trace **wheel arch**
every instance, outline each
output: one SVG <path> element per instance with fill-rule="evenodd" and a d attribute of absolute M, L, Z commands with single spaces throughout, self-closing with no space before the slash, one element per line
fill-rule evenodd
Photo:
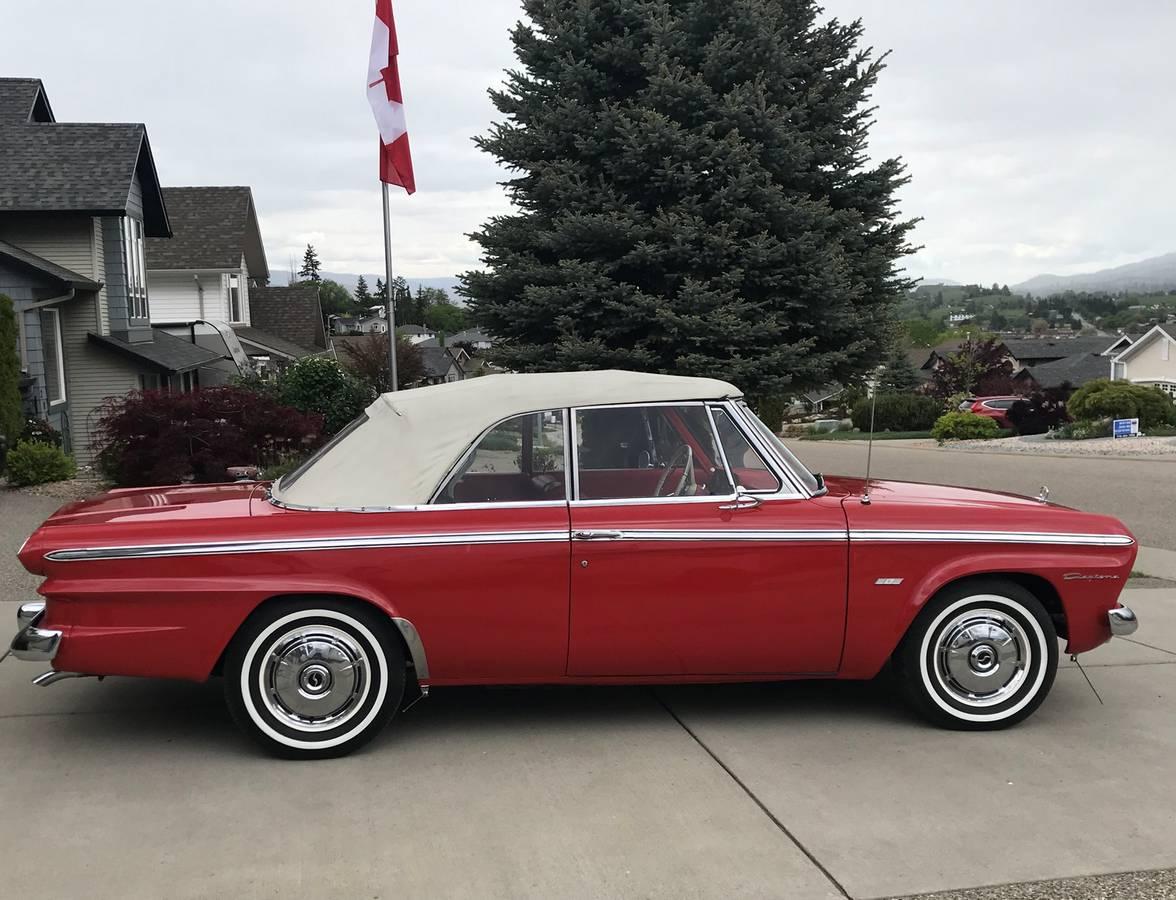
<path fill-rule="evenodd" d="M 410 667 L 410 675 L 422 692 L 427 688 L 429 677 L 428 663 L 423 641 L 415 625 L 408 619 L 397 614 L 386 605 L 373 599 L 352 593 L 317 591 L 293 591 L 278 593 L 268 596 L 255 606 L 249 614 L 240 622 L 218 657 L 211 674 L 218 675 L 223 673 L 224 661 L 233 639 L 249 619 L 275 603 L 291 600 L 322 601 L 350 604 L 359 604 L 377 611 L 386 616 L 393 626 L 392 632 L 400 643 Z"/>

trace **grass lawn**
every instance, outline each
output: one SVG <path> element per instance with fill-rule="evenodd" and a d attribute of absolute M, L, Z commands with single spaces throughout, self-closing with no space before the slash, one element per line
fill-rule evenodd
<path fill-rule="evenodd" d="M 869 432 L 853 431 L 836 431 L 817 434 L 804 434 L 796 436 L 801 440 L 810 440 L 814 441 L 831 440 L 845 441 L 850 440 L 866 440 L 869 436 Z M 873 435 L 875 440 L 923 439 L 931 439 L 931 431 L 913 431 L 911 432 L 877 432 Z"/>

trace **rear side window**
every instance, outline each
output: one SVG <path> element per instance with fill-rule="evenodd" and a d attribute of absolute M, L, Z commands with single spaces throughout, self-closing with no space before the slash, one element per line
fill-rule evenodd
<path fill-rule="evenodd" d="M 519 503 L 567 500 L 566 483 L 564 413 L 561 409 L 513 417 L 488 431 L 463 459 L 434 500 L 434 504 L 473 503 Z"/>

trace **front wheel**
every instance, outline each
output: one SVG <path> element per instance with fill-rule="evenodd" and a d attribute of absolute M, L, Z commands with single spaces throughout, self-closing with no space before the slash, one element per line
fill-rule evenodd
<path fill-rule="evenodd" d="M 1055 627 L 1040 601 L 1022 586 L 1002 579 L 976 579 L 944 590 L 929 603 L 916 618 L 894 657 L 904 697 L 915 710 L 937 725 L 962 730 L 983 730 L 1005 728 L 1026 718 L 1042 703 L 1052 686 L 1058 663 L 1058 647 Z"/>
<path fill-rule="evenodd" d="M 360 603 L 294 598 L 266 605 L 247 620 L 233 640 L 225 657 L 225 698 L 237 726 L 271 753 L 288 758 L 325 758 L 346 755 L 377 735 L 398 708 L 404 692 L 406 675 L 405 654 L 386 616 Z"/>

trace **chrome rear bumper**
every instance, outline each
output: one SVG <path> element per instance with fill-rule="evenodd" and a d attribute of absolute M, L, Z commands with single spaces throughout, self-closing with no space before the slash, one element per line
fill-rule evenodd
<path fill-rule="evenodd" d="M 1113 636 L 1126 636 L 1135 633 L 1138 627 L 1138 620 L 1134 611 L 1124 605 L 1108 611 L 1108 618 L 1111 632 Z"/>
<path fill-rule="evenodd" d="M 47 662 L 55 658 L 63 632 L 37 627 L 45 614 L 45 601 L 36 601 L 23 604 L 18 608 L 17 615 L 18 631 L 11 643 L 9 652 L 19 660 Z"/>

